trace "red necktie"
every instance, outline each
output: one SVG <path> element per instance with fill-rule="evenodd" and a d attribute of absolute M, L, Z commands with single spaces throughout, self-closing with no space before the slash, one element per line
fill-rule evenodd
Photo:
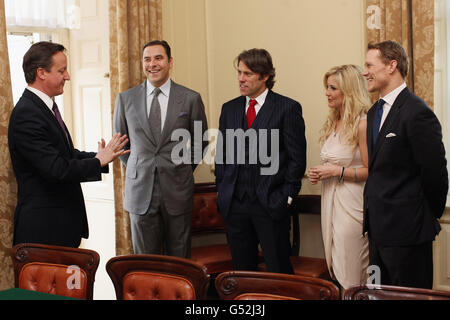
<path fill-rule="evenodd" d="M 255 99 L 251 99 L 249 105 L 249 107 L 247 111 L 247 120 L 248 128 L 251 128 L 253 122 L 256 117 L 255 104 L 256 106 L 257 102 Z"/>

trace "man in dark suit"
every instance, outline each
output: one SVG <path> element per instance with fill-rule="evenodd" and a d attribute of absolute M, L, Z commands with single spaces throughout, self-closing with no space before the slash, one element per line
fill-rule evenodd
<path fill-rule="evenodd" d="M 67 59 L 62 45 L 46 42 L 40 42 L 33 45 L 24 57 L 23 68 L 28 86 L 11 114 L 8 131 L 9 149 L 18 187 L 18 199 L 14 217 L 14 244 L 25 243 L 38 243 L 71 247 L 79 247 L 82 238 L 88 238 L 88 226 L 84 201 L 80 182 L 101 180 L 101 172 L 108 172 L 108 163 L 127 152 L 122 150 L 128 140 L 125 136 L 115 135 L 107 146 L 103 140 L 99 143 L 98 153 L 81 152 L 74 148 L 70 135 L 63 121 L 58 108 L 53 98 L 63 93 L 65 81 L 70 80 L 67 68 Z"/>
<path fill-rule="evenodd" d="M 270 54 L 265 49 L 252 49 L 241 53 L 236 60 L 241 96 L 224 104 L 220 118 L 215 171 L 218 194 L 218 207 L 227 224 L 227 236 L 231 250 L 234 268 L 238 270 L 257 270 L 258 258 L 258 243 L 261 246 L 268 272 L 294 273 L 289 259 L 290 253 L 290 217 L 288 208 L 293 198 L 298 195 L 306 166 L 306 150 L 305 129 L 301 105 L 297 102 L 272 91 L 274 84 L 275 72 Z"/>
<path fill-rule="evenodd" d="M 368 81 L 369 92 L 379 92 L 380 100 L 369 110 L 367 132 L 369 156 L 369 174 L 364 193 L 364 233 L 368 231 L 370 265 L 379 267 L 381 272 L 381 284 L 413 287 L 432 288 L 433 282 L 433 266 L 432 243 L 440 230 L 438 220 L 444 212 L 448 187 L 448 176 L 440 123 L 431 109 L 407 88 L 405 82 L 408 72 L 408 58 L 404 49 L 393 40 L 369 45 L 365 65 L 365 76 Z"/>

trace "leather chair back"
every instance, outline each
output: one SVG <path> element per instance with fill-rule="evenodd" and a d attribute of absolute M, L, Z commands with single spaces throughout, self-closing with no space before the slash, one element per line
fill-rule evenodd
<path fill-rule="evenodd" d="M 332 282 L 317 278 L 294 275 L 260 272 L 233 271 L 220 274 L 216 279 L 215 284 L 217 292 L 222 300 L 251 299 L 290 300 L 294 299 L 307 300 L 340 300 L 339 289 Z"/>
<path fill-rule="evenodd" d="M 215 183 L 203 183 L 195 185 L 194 202 L 194 208 L 192 214 L 192 237 L 204 240 L 205 245 L 198 246 L 193 246 L 191 250 L 191 259 L 207 267 L 208 274 L 214 276 L 220 273 L 233 270 L 233 266 L 231 252 L 225 236 L 226 232 L 226 224 L 219 212 L 217 206 L 217 191 Z M 217 241 L 213 244 L 207 243 L 207 237 L 214 234 L 221 236 L 223 241 Z M 262 252 L 259 252 L 259 261 L 262 262 L 264 260 Z"/>
<path fill-rule="evenodd" d="M 204 183 L 202 184 L 196 184 L 194 198 L 194 209 L 192 213 L 192 236 L 201 235 L 211 233 L 226 233 L 225 222 L 219 213 L 217 207 L 217 192 L 215 184 Z"/>
<path fill-rule="evenodd" d="M 178 276 L 149 272 L 138 271 L 126 274 L 123 280 L 123 300 L 194 300 L 196 299 L 196 292 L 191 282 L 184 278 Z"/>
<path fill-rule="evenodd" d="M 38 244 L 20 244 L 15 246 L 11 250 L 11 254 L 13 262 L 15 278 L 15 287 L 29 290 L 75 298 L 93 300 L 93 286 L 95 279 L 95 275 L 99 262 L 99 255 L 95 251 L 84 249 L 79 249 Z"/>
<path fill-rule="evenodd" d="M 82 270 L 79 271 L 79 279 L 76 281 L 71 281 L 70 276 L 72 273 L 68 266 L 43 263 L 31 263 L 24 266 L 21 271 L 19 277 L 19 287 L 23 289 L 70 297 L 81 299 L 86 299 L 87 295 L 86 291 L 87 287 L 87 278 L 86 273 Z"/>
<path fill-rule="evenodd" d="M 207 275 L 205 267 L 190 260 L 176 257 L 172 257 L 160 255 L 129 255 L 115 257 L 109 260 L 106 265 L 106 269 L 114 285 L 117 299 L 122 300 L 205 300 L 209 284 L 209 276 Z"/>
<path fill-rule="evenodd" d="M 192 225 L 191 229 L 192 239 L 196 239 L 203 240 L 201 245 L 193 245 L 191 249 L 191 259 L 207 267 L 208 274 L 213 275 L 226 271 L 233 270 L 231 252 L 226 240 L 226 225 L 224 220 L 218 211 L 217 204 L 217 192 L 215 184 L 211 183 L 195 184 L 194 201 L 194 207 L 192 213 Z M 215 243 L 210 244 L 207 239 L 215 234 Z"/>
<path fill-rule="evenodd" d="M 360 286 L 354 286 L 347 289 L 344 293 L 344 300 L 450 300 L 450 292 L 446 291 L 433 290 L 420 288 L 414 288 L 382 285 L 376 286 L 371 286 L 364 285 Z"/>

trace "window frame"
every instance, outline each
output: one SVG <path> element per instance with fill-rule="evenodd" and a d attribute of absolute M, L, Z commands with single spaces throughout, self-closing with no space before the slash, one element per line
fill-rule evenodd
<path fill-rule="evenodd" d="M 69 29 L 62 28 L 52 29 L 54 28 L 34 27 L 7 26 L 6 30 L 8 35 L 12 34 L 19 35 L 32 35 L 36 33 L 47 35 L 50 35 L 50 37 L 43 39 L 62 44 L 67 50 L 67 52 L 70 52 L 70 33 Z M 71 86 L 70 81 L 67 81 L 65 85 L 64 92 L 62 96 L 63 106 L 62 111 L 65 117 L 72 117 L 72 90 Z M 70 56 L 68 55 L 68 64 L 70 67 Z M 69 128 L 67 129 L 71 130 L 74 128 Z"/>

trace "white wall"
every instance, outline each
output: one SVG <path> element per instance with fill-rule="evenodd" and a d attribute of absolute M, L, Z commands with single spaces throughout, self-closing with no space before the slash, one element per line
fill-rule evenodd
<path fill-rule="evenodd" d="M 333 66 L 343 64 L 352 64 L 363 65 L 365 53 L 365 28 L 364 1 L 346 0 L 228 0 L 224 1 L 198 0 L 163 0 L 163 36 L 172 46 L 175 64 L 172 76 L 177 81 L 200 92 L 206 105 L 209 125 L 212 128 L 217 128 L 221 107 L 223 103 L 239 95 L 236 70 L 233 65 L 234 60 L 242 50 L 257 47 L 266 49 L 271 53 L 277 73 L 274 90 L 297 100 L 302 104 L 306 126 L 308 167 L 318 164 L 320 160 L 319 132 L 328 112 L 323 85 L 323 75 Z M 302 215 L 300 219 L 301 233 L 301 255 L 323 257 L 323 247 L 320 224 L 320 216 Z M 209 166 L 200 166 L 196 173 L 196 181 L 215 181 Z M 313 186 L 304 179 L 301 193 L 320 193 L 320 186 Z"/>
<path fill-rule="evenodd" d="M 210 127 L 217 128 L 221 107 L 223 103 L 239 95 L 236 74 L 233 61 L 242 50 L 257 47 L 266 49 L 271 53 L 277 72 L 275 91 L 298 100 L 303 107 L 308 145 L 308 167 L 318 163 L 320 148 L 318 144 L 319 132 L 328 111 L 322 81 L 324 73 L 333 66 L 351 63 L 363 66 L 365 52 L 364 41 L 364 19 L 363 1 L 345 0 L 282 0 L 278 1 L 266 0 L 235 0 L 219 1 L 197 0 L 163 0 L 163 36 L 171 44 L 175 61 L 173 76 L 175 80 L 200 92 L 208 110 L 208 119 Z M 197 181 L 213 181 L 214 177 L 206 168 L 197 173 Z M 320 188 L 305 183 L 303 192 L 320 193 Z"/>

